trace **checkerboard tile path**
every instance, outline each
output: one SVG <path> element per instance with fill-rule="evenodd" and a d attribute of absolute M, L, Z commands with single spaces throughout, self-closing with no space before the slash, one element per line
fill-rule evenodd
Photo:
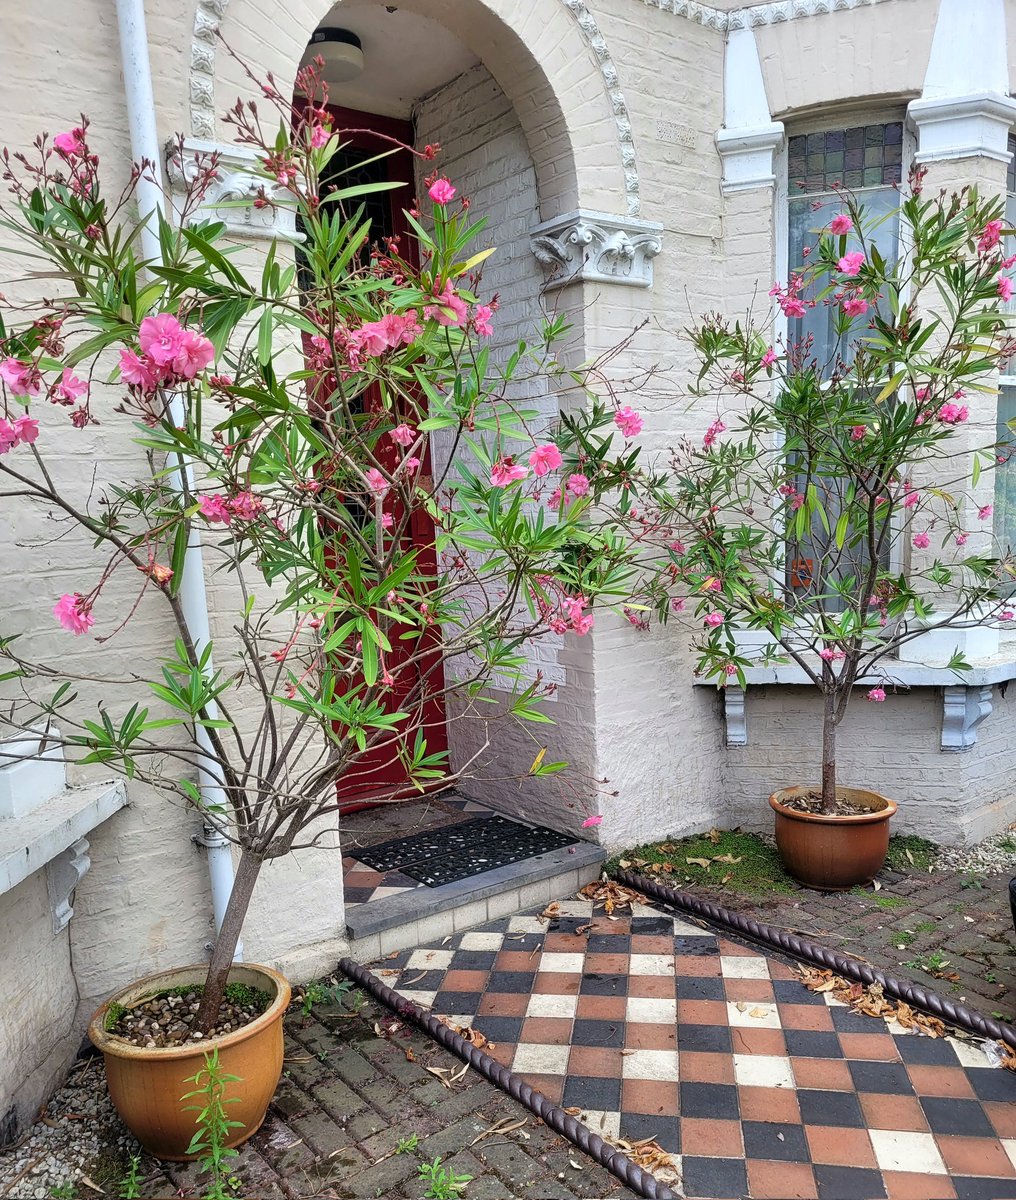
<path fill-rule="evenodd" d="M 1016 1075 L 992 1067 L 977 1041 L 929 1038 L 857 1013 L 827 997 L 809 992 L 786 963 L 654 908 L 636 905 L 633 913 L 609 918 L 584 901 L 569 901 L 552 922 L 532 913 L 508 918 L 384 960 L 373 968 L 386 984 L 423 1007 L 479 1030 L 490 1040 L 489 1053 L 603 1135 L 631 1140 L 652 1137 L 680 1162 L 685 1195 L 696 1198 L 769 1197 L 827 1200 L 1003 1200 L 1016 1195 Z"/>

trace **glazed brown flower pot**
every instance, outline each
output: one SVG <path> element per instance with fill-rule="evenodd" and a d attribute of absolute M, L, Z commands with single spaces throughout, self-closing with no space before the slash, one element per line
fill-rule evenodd
<path fill-rule="evenodd" d="M 768 798 L 775 815 L 775 834 L 778 849 L 787 872 L 802 884 L 822 891 L 839 891 L 870 882 L 884 862 L 888 847 L 889 821 L 897 809 L 896 803 L 873 791 L 851 788 L 837 788 L 837 795 L 869 810 L 863 814 L 830 816 L 803 812 L 788 808 L 785 802 L 813 792 L 815 788 L 791 787 L 774 793 Z"/>
<path fill-rule="evenodd" d="M 197 1157 L 186 1152 L 196 1131 L 195 1112 L 186 1110 L 200 1099 L 180 1100 L 195 1084 L 188 1082 L 204 1065 L 204 1055 L 217 1047 L 221 1072 L 238 1077 L 240 1082 L 225 1084 L 226 1105 L 227 1119 L 243 1123 L 225 1144 L 231 1147 L 241 1144 L 260 1127 L 281 1074 L 283 1059 L 283 1018 L 290 1001 L 290 986 L 282 975 L 266 966 L 234 963 L 228 980 L 261 989 L 272 997 L 268 1007 L 255 1021 L 231 1033 L 176 1047 L 152 1048 L 138 1047 L 105 1031 L 105 1019 L 112 1003 L 130 1007 L 169 989 L 203 983 L 208 968 L 198 964 L 149 975 L 114 994 L 94 1013 L 87 1032 L 93 1044 L 103 1053 L 110 1095 L 124 1123 L 151 1154 L 160 1159 L 184 1161 Z"/>

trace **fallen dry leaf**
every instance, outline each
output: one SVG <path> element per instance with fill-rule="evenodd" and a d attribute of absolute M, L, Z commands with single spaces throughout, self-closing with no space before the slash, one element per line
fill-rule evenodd
<path fill-rule="evenodd" d="M 1016 1071 L 1016 1051 L 1005 1043 L 1001 1042 L 996 1043 L 1000 1053 L 1000 1063 L 1003 1068 L 1012 1071 Z"/>
<path fill-rule="evenodd" d="M 758 1006 L 757 1006 L 749 1010 L 748 1014 L 750 1017 L 758 1019 L 763 1018 L 769 1015 L 769 1010 Z"/>
<path fill-rule="evenodd" d="M 743 856 L 734 856 L 728 853 L 728 854 L 713 857 L 712 861 L 735 865 L 742 861 Z"/>
<path fill-rule="evenodd" d="M 515 1119 L 507 1117 L 496 1122 L 477 1136 L 469 1145 L 473 1146 L 488 1136 L 497 1135 L 504 1135 L 521 1129 L 527 1122 L 528 1118 Z"/>
<path fill-rule="evenodd" d="M 539 919 L 550 921 L 559 919 L 561 914 L 560 906 L 560 902 L 551 902 L 539 915 Z"/>
<path fill-rule="evenodd" d="M 619 1138 L 604 1138 L 623 1152 L 637 1165 L 647 1170 L 663 1184 L 680 1183 L 681 1175 L 677 1160 L 660 1146 L 654 1139 L 648 1138 L 632 1142 Z"/>
<path fill-rule="evenodd" d="M 579 894 L 584 898 L 602 906 L 609 918 L 615 908 L 624 907 L 630 908 L 634 902 L 645 903 L 645 897 L 636 891 L 619 884 L 611 880 L 599 880 L 591 883 L 582 888 Z"/>
<path fill-rule="evenodd" d="M 722 840 L 722 832 L 714 827 L 710 829 L 706 836 L 713 845 L 717 845 Z"/>
<path fill-rule="evenodd" d="M 874 983 L 868 986 L 855 982 L 850 982 L 828 970 L 798 966 L 797 973 L 809 990 L 818 993 L 830 993 L 862 1015 L 889 1020 L 895 1019 L 906 1029 L 917 1030 L 930 1037 L 943 1037 L 946 1031 L 943 1022 L 937 1018 L 914 1009 L 902 1001 L 892 1002 L 884 996 L 881 985 Z"/>
<path fill-rule="evenodd" d="M 711 860 L 703 858 L 687 857 L 686 862 L 691 865 L 699 866 L 708 872 L 711 865 Z"/>

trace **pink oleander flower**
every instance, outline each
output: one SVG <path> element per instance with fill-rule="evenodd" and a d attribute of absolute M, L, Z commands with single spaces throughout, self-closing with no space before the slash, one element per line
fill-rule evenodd
<path fill-rule="evenodd" d="M 320 148 L 327 143 L 331 134 L 329 129 L 324 125 L 316 122 L 312 127 L 311 132 L 310 143 L 313 148 Z"/>
<path fill-rule="evenodd" d="M 779 301 L 783 314 L 789 318 L 803 318 L 806 314 L 806 306 L 799 298 L 791 296 L 782 296 Z"/>
<path fill-rule="evenodd" d="M 778 358 L 773 348 L 769 347 L 760 360 L 760 366 L 767 368 L 778 362 Z"/>
<path fill-rule="evenodd" d="M 850 232 L 853 227 L 853 221 L 847 214 L 838 214 L 832 220 L 829 227 L 830 233 L 835 236 L 844 235 Z"/>
<path fill-rule="evenodd" d="M 182 346 L 184 330 L 177 319 L 172 314 L 165 313 L 144 318 L 139 326 L 139 342 L 142 352 L 154 363 L 162 367 L 171 366 Z"/>
<path fill-rule="evenodd" d="M 568 476 L 566 483 L 566 490 L 576 497 L 584 497 L 589 493 L 590 487 L 590 482 L 587 476 L 581 473 L 574 473 Z"/>
<path fill-rule="evenodd" d="M 561 466 L 563 459 L 560 451 L 556 445 L 550 443 L 535 447 L 529 457 L 529 464 L 536 476 L 541 477 L 545 476 L 552 470 L 556 470 Z"/>
<path fill-rule="evenodd" d="M 394 518 L 392 513 L 388 512 L 383 512 L 381 519 L 381 524 L 384 529 L 391 529 L 394 524 Z"/>
<path fill-rule="evenodd" d="M 912 542 L 913 546 L 918 549 L 927 549 L 930 544 L 930 538 L 928 532 L 921 532 L 913 536 Z"/>
<path fill-rule="evenodd" d="M 856 425 L 851 428 L 851 440 L 856 442 L 863 440 L 867 432 L 867 427 L 864 425 Z"/>
<path fill-rule="evenodd" d="M 456 196 L 456 188 L 451 184 L 449 180 L 443 177 L 438 177 L 428 190 L 428 194 L 432 201 L 437 204 L 442 206 L 450 202 Z"/>
<path fill-rule="evenodd" d="M 710 576 L 703 580 L 701 587 L 702 592 L 717 592 L 722 589 L 722 585 L 721 581 L 718 577 Z"/>
<path fill-rule="evenodd" d="M 465 327 L 468 319 L 468 311 L 466 303 L 459 297 L 450 279 L 445 281 L 443 290 L 432 297 L 434 303 L 424 308 L 424 318 L 436 320 L 440 325 L 448 327 L 453 326 Z"/>
<path fill-rule="evenodd" d="M 707 626 L 716 628 L 724 623 L 724 617 L 722 613 L 715 611 L 713 611 L 708 613 L 704 619 L 704 622 Z"/>
<path fill-rule="evenodd" d="M 849 277 L 856 277 L 859 273 L 865 259 L 865 254 L 861 251 L 854 251 L 848 253 L 838 260 L 837 269 L 843 274 Z"/>
<path fill-rule="evenodd" d="M 88 394 L 89 386 L 87 382 L 76 377 L 70 368 L 65 368 L 62 373 L 61 380 L 53 387 L 53 397 L 63 403 L 68 405 L 73 404 L 82 396 Z"/>
<path fill-rule="evenodd" d="M 0 455 L 7 453 L 18 444 L 19 440 L 12 425 L 5 418 L 0 418 Z"/>
<path fill-rule="evenodd" d="M 94 620 L 91 603 L 79 593 L 64 595 L 58 600 L 53 609 L 54 614 L 63 628 L 79 636 L 86 633 L 94 624 Z"/>
<path fill-rule="evenodd" d="M 473 321 L 474 328 L 481 336 L 488 337 L 492 336 L 493 332 L 491 321 L 493 314 L 493 310 L 489 305 L 481 304 L 476 307 L 474 314 Z"/>
<path fill-rule="evenodd" d="M 603 819 L 602 815 L 596 815 L 586 818 L 582 823 L 582 827 L 585 828 L 597 826 L 601 824 Z"/>
<path fill-rule="evenodd" d="M 726 425 L 718 418 L 711 423 L 706 432 L 703 439 L 703 446 L 708 449 L 714 444 L 718 435 L 727 429 Z"/>
<path fill-rule="evenodd" d="M 977 244 L 978 253 L 985 254 L 999 244 L 1003 222 L 1000 218 L 987 222 L 981 234 Z"/>
<path fill-rule="evenodd" d="M 365 357 L 375 357 L 384 353 L 389 347 L 388 337 L 380 322 L 368 322 L 350 334 L 350 342 L 359 354 Z"/>
<path fill-rule="evenodd" d="M 210 340 L 194 330 L 185 330 L 182 334 L 177 352 L 172 361 L 173 370 L 185 380 L 191 380 L 213 362 L 215 353 L 214 347 Z"/>
<path fill-rule="evenodd" d="M 55 136 L 53 140 L 54 148 L 63 156 L 68 158 L 79 157 L 84 153 L 86 148 L 85 137 L 85 130 L 81 127 L 76 127 L 69 131 L 61 133 Z"/>
<path fill-rule="evenodd" d="M 552 509 L 559 509 L 563 503 L 566 508 L 571 503 L 572 497 L 566 490 L 563 494 L 561 487 L 557 487 L 550 495 L 547 502 L 548 508 Z"/>
<path fill-rule="evenodd" d="M 521 464 L 514 463 L 512 456 L 506 456 L 493 463 L 491 470 L 491 483 L 493 487 L 505 488 L 514 482 L 524 480 L 528 474 L 528 468 Z"/>
<path fill-rule="evenodd" d="M 133 349 L 122 349 L 120 353 L 120 371 L 122 379 L 128 384 L 139 387 L 146 392 L 153 391 L 158 381 L 158 372 L 150 360 L 140 357 Z"/>
<path fill-rule="evenodd" d="M 1012 278 L 1003 274 L 999 274 L 997 282 L 997 293 L 999 297 L 1003 302 L 1007 302 L 1012 298 L 1013 292 L 1013 282 Z"/>
<path fill-rule="evenodd" d="M 38 371 L 32 364 L 27 365 L 12 357 L 8 357 L 0 361 L 0 378 L 6 385 L 13 396 L 22 398 L 39 396 L 41 388 L 41 383 Z"/>
<path fill-rule="evenodd" d="M 978 518 L 982 521 L 988 520 L 993 514 L 993 504 L 988 504 L 978 509 Z"/>
<path fill-rule="evenodd" d="M 852 296 L 843 299 L 841 306 L 844 313 L 851 318 L 865 315 L 868 309 L 868 304 L 866 300 L 858 296 Z"/>
<path fill-rule="evenodd" d="M 686 607 L 686 600 L 682 597 L 672 597 L 670 601 L 670 607 L 672 612 L 676 614 L 683 613 Z"/>
<path fill-rule="evenodd" d="M 370 488 L 376 495 L 383 496 L 388 492 L 390 486 L 384 475 L 376 468 L 370 468 L 365 475 L 367 483 Z"/>
<path fill-rule="evenodd" d="M 1000 620 L 1007 621 L 1012 621 L 1016 615 L 1012 609 L 1004 609 L 1000 615 Z"/>
<path fill-rule="evenodd" d="M 417 436 L 415 431 L 407 424 L 401 423 L 389 432 L 390 438 L 397 444 L 405 448 L 410 446 Z"/>
<path fill-rule="evenodd" d="M 727 676 L 732 676 L 736 675 L 738 669 L 736 663 L 729 662 L 724 666 L 724 670 Z"/>
<path fill-rule="evenodd" d="M 394 349 L 400 346 L 410 345 L 423 331 L 422 327 L 417 320 L 417 311 L 412 309 L 403 314 L 390 313 L 381 318 L 376 324 L 380 326 L 389 347 Z"/>
<path fill-rule="evenodd" d="M 951 402 L 947 402 L 941 406 L 938 412 L 939 419 L 945 423 L 953 425 L 967 421 L 969 417 L 969 409 L 965 406 L 960 406 Z"/>
<path fill-rule="evenodd" d="M 229 526 L 232 519 L 232 513 L 229 503 L 225 497 L 217 494 L 210 496 L 202 496 L 199 500 L 199 509 L 202 516 L 211 523 L 222 523 Z"/>
<path fill-rule="evenodd" d="M 229 502 L 229 509 L 233 516 L 241 520 L 250 521 L 259 517 L 264 511 L 263 500 L 248 491 L 238 493 Z"/>
<path fill-rule="evenodd" d="M 14 440 L 14 445 L 23 444 L 32 444 L 37 440 L 39 433 L 39 427 L 38 420 L 28 415 L 24 415 L 15 419 L 11 428 Z"/>
<path fill-rule="evenodd" d="M 878 703 L 885 701 L 886 697 L 886 693 L 882 687 L 874 687 L 869 690 L 866 696 L 868 701 Z"/>
<path fill-rule="evenodd" d="M 421 464 L 421 460 L 415 456 L 408 456 L 403 463 L 403 468 L 408 472 L 414 472 Z"/>
<path fill-rule="evenodd" d="M 834 660 L 835 656 L 835 651 L 829 647 L 824 647 L 818 651 L 819 657 L 825 661 L 830 662 Z"/>
<path fill-rule="evenodd" d="M 969 535 L 965 533 L 959 533 L 955 539 L 955 545 L 962 547 L 968 542 Z"/>
<path fill-rule="evenodd" d="M 614 422 L 625 438 L 629 440 L 637 436 L 643 428 L 643 419 L 640 414 L 633 410 L 629 405 L 615 413 Z"/>
<path fill-rule="evenodd" d="M 791 507 L 792 511 L 797 511 L 804 505 L 805 497 L 802 493 L 796 493 L 792 496 L 791 503 Z"/>
<path fill-rule="evenodd" d="M 916 490 L 908 488 L 903 501 L 903 508 L 908 509 L 913 508 L 919 503 L 920 497 L 920 493 Z"/>
<path fill-rule="evenodd" d="M 573 632 L 578 636 L 585 636 L 592 629 L 594 622 L 594 615 L 590 613 L 582 616 L 574 620 L 571 627 Z"/>

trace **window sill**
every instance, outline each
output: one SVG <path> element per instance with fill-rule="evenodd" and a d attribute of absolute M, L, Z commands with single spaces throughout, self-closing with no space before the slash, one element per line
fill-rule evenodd
<path fill-rule="evenodd" d="M 38 871 L 46 868 L 53 915 L 54 932 L 64 929 L 72 914 L 70 897 L 76 885 L 89 866 L 87 835 L 128 803 L 124 781 L 109 781 L 99 784 L 66 789 L 23 817 L 0 820 L 0 897 Z"/>
<path fill-rule="evenodd" d="M 1016 679 L 1016 659 L 1007 656 L 980 662 L 961 674 L 942 666 L 894 661 L 887 665 L 885 674 L 869 674 L 860 678 L 854 686 L 869 688 L 886 680 L 905 689 L 922 688 L 942 688 L 942 719 L 940 748 L 945 754 L 969 750 L 976 744 L 978 727 L 992 712 L 994 686 Z M 748 745 L 747 691 L 734 683 L 722 688 L 727 748 L 738 748 Z M 788 686 L 814 686 L 800 666 L 792 664 L 750 667 L 743 671 L 747 687 Z M 712 680 L 695 679 L 695 686 L 716 688 Z"/>

